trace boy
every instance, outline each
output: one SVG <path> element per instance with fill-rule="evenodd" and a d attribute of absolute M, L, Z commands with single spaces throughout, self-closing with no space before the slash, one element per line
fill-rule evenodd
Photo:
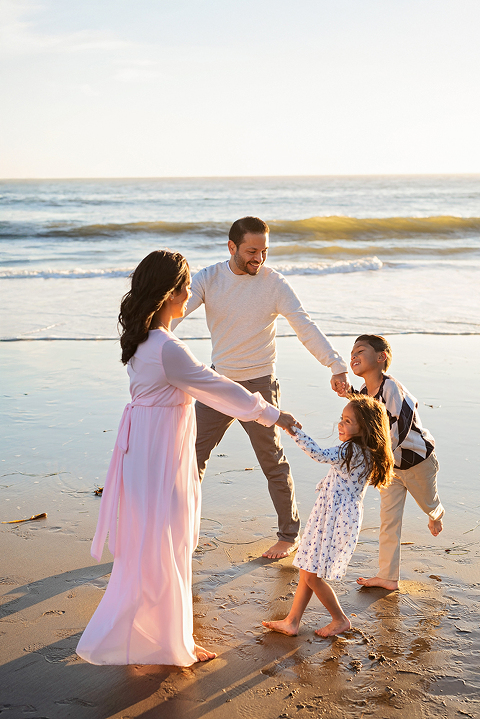
<path fill-rule="evenodd" d="M 359 578 L 356 582 L 367 587 L 382 587 L 389 590 L 398 590 L 399 576 L 401 531 L 404 507 L 407 490 L 413 496 L 419 506 L 429 517 L 428 527 L 433 536 L 437 536 L 443 529 L 442 519 L 444 510 L 438 495 L 436 478 L 439 466 L 434 451 L 434 440 L 429 431 L 422 427 L 417 411 L 418 403 L 403 385 L 386 373 L 392 358 L 391 347 L 384 337 L 377 335 L 361 335 L 356 340 L 351 353 L 351 369 L 355 375 L 363 378 L 364 382 L 360 392 L 374 397 L 385 405 L 389 419 L 392 444 L 395 462 L 395 477 L 389 486 L 381 489 L 381 522 L 379 540 L 379 574 L 372 578 Z M 343 396 L 356 391 L 346 387 L 337 394 Z"/>

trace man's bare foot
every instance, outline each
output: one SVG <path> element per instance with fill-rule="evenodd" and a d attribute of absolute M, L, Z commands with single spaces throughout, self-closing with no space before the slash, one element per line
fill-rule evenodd
<path fill-rule="evenodd" d="M 361 577 L 356 580 L 358 584 L 367 587 L 380 587 L 392 591 L 398 590 L 399 586 L 399 582 L 397 581 L 384 579 L 376 576 L 372 578 L 365 578 Z"/>
<path fill-rule="evenodd" d="M 286 617 L 285 619 L 277 621 L 262 621 L 263 626 L 274 631 L 284 634 L 288 636 L 296 636 L 298 633 L 299 623 L 295 623 L 290 620 Z"/>
<path fill-rule="evenodd" d="M 198 645 L 195 645 L 194 651 L 197 658 L 197 661 L 202 662 L 210 660 L 216 658 L 217 654 L 209 651 Z"/>
<path fill-rule="evenodd" d="M 438 536 L 438 535 L 443 529 L 443 523 L 441 519 L 433 520 L 434 519 L 429 519 L 428 526 L 430 531 L 433 536 Z"/>
<path fill-rule="evenodd" d="M 294 552 L 298 547 L 299 543 L 298 539 L 294 544 L 286 541 L 280 540 L 275 543 L 275 544 L 262 554 L 262 557 L 266 558 L 277 559 L 285 558 Z"/>
<path fill-rule="evenodd" d="M 351 622 L 346 616 L 344 619 L 338 620 L 332 620 L 332 622 L 325 626 L 315 630 L 315 634 L 321 637 L 325 638 L 330 636 L 334 636 L 350 629 L 351 627 Z"/>

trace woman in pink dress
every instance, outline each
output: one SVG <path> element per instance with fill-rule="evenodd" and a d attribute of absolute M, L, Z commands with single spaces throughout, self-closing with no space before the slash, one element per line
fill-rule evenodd
<path fill-rule="evenodd" d="M 195 644 L 193 636 L 192 574 L 191 560 L 198 541 L 201 491 L 195 456 L 196 424 L 193 397 L 226 414 L 247 421 L 256 420 L 267 427 L 275 423 L 289 431 L 296 419 L 267 403 L 259 393 L 253 395 L 241 386 L 216 373 L 198 361 L 184 344 L 169 331 L 172 319 L 182 317 L 189 297 L 190 275 L 187 262 L 179 253 L 156 251 L 147 256 L 133 272 L 131 290 L 123 297 L 120 313 L 122 362 L 127 365 L 132 400 L 124 410 L 103 492 L 97 528 L 91 551 L 93 557 L 100 561 L 107 534 L 109 548 L 114 556 L 113 568 L 107 590 L 78 644 L 77 653 L 92 664 L 160 664 L 184 666 L 214 658 L 215 654 Z"/>

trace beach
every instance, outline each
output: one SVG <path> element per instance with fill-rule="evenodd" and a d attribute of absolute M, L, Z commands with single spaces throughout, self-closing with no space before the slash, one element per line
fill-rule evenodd
<path fill-rule="evenodd" d="M 454 2 L 243 2 L 0 0 L 3 73 L 0 153 L 0 719 L 480 719 L 480 364 L 480 94 L 480 1 Z M 364 486 L 356 449 L 338 438 L 365 439 L 375 456 L 372 474 L 379 484 L 390 474 L 383 429 L 352 404 L 331 390 L 341 385 L 357 337 L 381 334 L 393 347 L 388 373 L 406 387 L 405 402 L 379 374 L 381 355 L 368 348 L 353 367 L 368 380 L 368 389 L 387 402 L 394 454 L 421 503 L 428 466 L 438 471 L 440 501 L 446 512 L 442 531 L 406 497 L 399 587 L 394 591 L 363 586 L 377 574 L 392 576 L 384 567 L 384 536 L 397 534 L 402 489 L 393 487 L 386 500 L 377 488 Z M 228 412 L 269 423 L 273 409 L 205 370 L 211 367 L 268 396 L 286 412 L 277 421 L 292 428 L 292 414 L 322 451 L 308 455 L 282 430 L 285 456 L 267 428 L 235 420 L 204 465 L 209 443 L 221 435 L 223 421 L 205 406 L 197 415 L 185 391 Z M 295 637 L 268 630 L 299 608 L 317 586 Z M 313 570 L 316 553 L 333 591 L 295 567 L 295 551 Z M 86 660 L 184 663 L 216 654 L 213 660 L 188 666 L 91 664 Z M 193 356 L 164 337 L 171 329 Z M 195 472 L 197 423 L 201 484 Z M 334 464 L 345 449 L 346 471 Z M 422 433 L 410 397 L 417 397 Z M 315 463 L 311 457 L 332 458 L 333 465 Z M 339 637 L 316 635 L 347 628 Z M 355 391 L 364 383 L 349 372 Z M 382 569 L 377 568 L 381 533 Z M 370 469 L 369 451 L 360 462 Z"/>
<path fill-rule="evenodd" d="M 418 399 L 421 419 L 436 439 L 440 495 L 446 511 L 444 532 L 434 539 L 427 530 L 427 520 L 411 498 L 407 499 L 402 540 L 402 575 L 399 592 L 359 588 L 355 579 L 375 574 L 378 548 L 379 495 L 372 487 L 367 492 L 362 533 L 346 577 L 334 585 L 353 630 L 324 641 L 312 633 L 326 618 L 324 608 L 314 599 L 307 610 L 298 637 L 292 638 L 266 631 L 260 622 L 286 615 L 299 577 L 290 557 L 276 562 L 259 557 L 274 539 L 276 519 L 264 479 L 242 428 L 234 425 L 212 456 L 204 482 L 201 535 L 193 560 L 194 631 L 199 643 L 218 653 L 218 659 L 186 669 L 159 666 L 95 667 L 75 655 L 77 641 L 103 594 L 113 559 L 106 548 L 99 564 L 88 554 L 100 500 L 93 491 L 103 483 L 123 405 L 129 400 L 126 373 L 119 361 L 118 343 L 111 341 L 6 342 L 0 345 L 2 368 L 2 456 L 1 471 L 2 521 L 17 520 L 45 512 L 48 517 L 34 521 L 0 525 L 0 550 L 3 558 L 1 620 L 1 713 L 10 719 L 30 717 L 102 719 L 228 717 L 386 717 L 477 717 L 480 712 L 480 613 L 478 435 L 480 336 L 404 334 L 389 337 L 393 350 L 392 372 Z M 279 337 L 277 372 L 282 388 L 282 408 L 292 412 L 322 447 L 336 444 L 335 424 L 345 403 L 329 389 L 329 375 L 294 337 Z M 284 445 L 293 469 L 302 525 L 315 501 L 315 485 L 328 469 L 313 462 L 285 435 Z M 192 339 L 188 345 L 202 361 L 209 362 L 210 342 Z M 334 337 L 333 344 L 347 358 L 355 336 Z"/>

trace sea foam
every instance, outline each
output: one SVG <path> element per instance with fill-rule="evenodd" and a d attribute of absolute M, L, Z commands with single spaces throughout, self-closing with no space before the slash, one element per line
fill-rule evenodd
<path fill-rule="evenodd" d="M 6 280 L 11 279 L 60 279 L 123 278 L 129 277 L 134 268 L 116 268 L 88 269 L 76 268 L 67 270 L 51 269 L 25 270 L 0 270 L 0 279 Z M 366 257 L 358 260 L 314 263 L 316 262 L 301 262 L 289 264 L 275 265 L 274 269 L 284 275 L 320 275 L 338 273 L 358 272 L 368 270 L 380 270 L 384 264 L 376 257 Z M 199 271 L 202 267 L 191 267 L 192 275 Z"/>

